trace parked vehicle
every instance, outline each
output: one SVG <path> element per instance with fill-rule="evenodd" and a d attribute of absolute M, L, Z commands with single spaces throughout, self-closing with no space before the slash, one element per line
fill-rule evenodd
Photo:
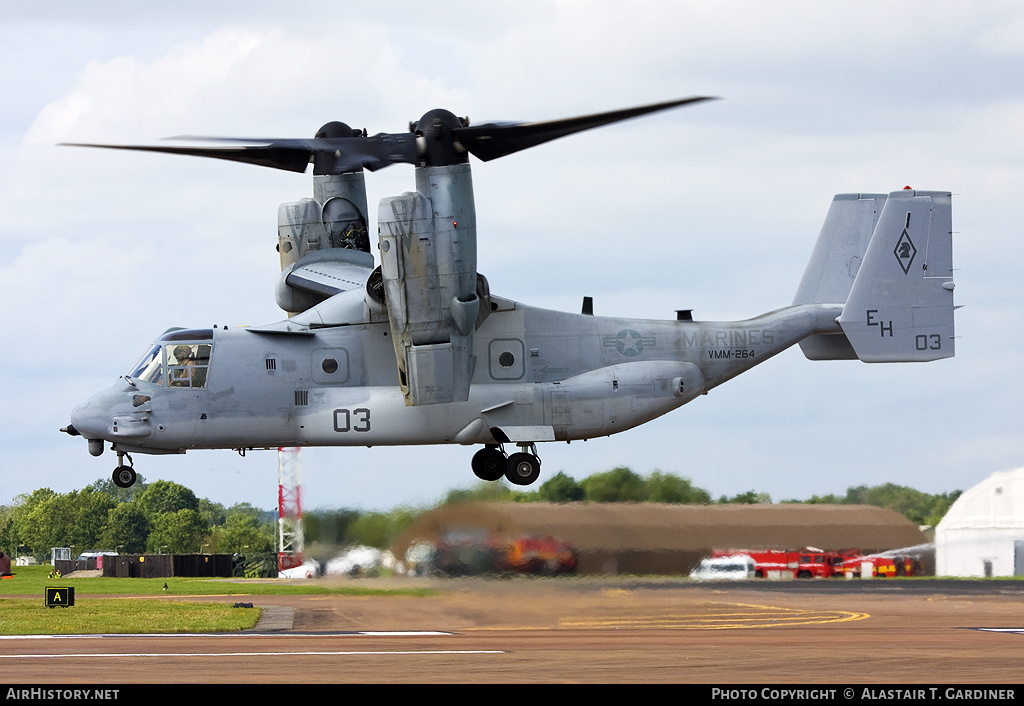
<path fill-rule="evenodd" d="M 694 569 L 689 574 L 691 579 L 703 581 L 708 580 L 742 580 L 755 578 L 755 560 L 749 555 L 735 554 L 737 555 L 715 556 L 706 558 Z"/>
<path fill-rule="evenodd" d="M 754 577 L 771 579 L 854 578 L 909 576 L 920 575 L 921 569 L 919 561 L 912 557 L 888 554 L 864 555 L 858 550 L 826 551 L 809 547 L 797 551 L 783 550 L 756 550 L 736 549 L 714 550 L 712 558 L 726 558 L 738 555 L 748 556 L 754 561 Z"/>
<path fill-rule="evenodd" d="M 811 548 L 807 548 L 798 551 L 778 550 L 716 550 L 712 557 L 722 557 L 743 554 L 751 557 L 755 564 L 755 577 L 760 578 L 780 579 L 799 578 L 828 578 L 841 575 L 841 567 L 844 556 L 837 552 L 828 552 Z"/>
<path fill-rule="evenodd" d="M 921 571 L 920 562 L 914 557 L 898 555 L 891 556 L 885 555 L 876 555 L 862 556 L 858 554 L 846 559 L 843 563 L 841 569 L 848 578 L 876 578 L 920 575 Z"/>

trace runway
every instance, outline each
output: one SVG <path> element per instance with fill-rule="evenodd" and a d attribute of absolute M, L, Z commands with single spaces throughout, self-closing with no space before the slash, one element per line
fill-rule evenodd
<path fill-rule="evenodd" d="M 68 685 L 78 683 L 257 684 L 304 683 L 525 683 L 872 684 L 1019 684 L 1024 663 L 1024 593 L 1017 583 L 978 590 L 976 581 L 968 593 L 916 581 L 914 590 L 895 590 L 880 583 L 822 590 L 819 582 L 780 588 L 763 583 L 746 587 L 610 581 L 518 580 L 500 581 L 471 580 L 436 582 L 439 594 L 427 597 L 253 596 L 244 599 L 264 608 L 266 618 L 253 633 L 200 635 L 14 637 L 0 640 L 0 668 L 19 683 Z"/>

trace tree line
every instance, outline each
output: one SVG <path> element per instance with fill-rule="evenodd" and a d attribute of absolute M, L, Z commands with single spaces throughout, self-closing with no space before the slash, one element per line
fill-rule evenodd
<path fill-rule="evenodd" d="M 770 494 L 751 490 L 732 496 L 721 495 L 716 499 L 706 490 L 693 485 L 688 478 L 656 471 L 644 478 L 627 467 L 618 467 L 609 471 L 594 474 L 578 481 L 560 471 L 533 491 L 515 491 L 502 484 L 484 484 L 474 489 L 450 491 L 447 502 L 473 499 L 524 502 L 646 502 L 699 504 L 748 504 L 773 503 Z M 935 526 L 963 491 L 958 490 L 940 494 L 928 494 L 909 487 L 887 483 L 875 486 L 862 485 L 848 488 L 844 495 L 814 495 L 807 499 L 783 499 L 781 503 L 833 504 L 845 505 L 860 504 L 887 508 L 898 512 L 917 524 Z"/>
<path fill-rule="evenodd" d="M 149 484 L 140 476 L 135 485 L 127 489 L 118 488 L 111 480 L 99 480 L 83 489 L 60 494 L 46 487 L 17 497 L 11 506 L 0 508 L 0 550 L 11 555 L 31 555 L 40 559 L 49 558 L 51 547 L 72 548 L 72 559 L 85 551 L 108 550 L 124 554 L 159 553 L 258 553 L 274 551 L 274 515 L 245 503 L 227 507 L 195 496 L 193 491 L 177 483 L 160 480 Z"/>
<path fill-rule="evenodd" d="M 83 489 L 61 494 L 45 488 L 18 497 L 10 507 L 0 507 L 0 551 L 13 555 L 27 554 L 47 558 L 52 547 L 72 547 L 74 556 L 88 550 L 110 550 L 122 553 L 267 553 L 275 551 L 276 514 L 242 503 L 228 507 L 197 497 L 190 489 L 169 481 L 146 482 L 141 476 L 132 488 L 120 489 L 109 480 L 99 480 Z M 532 490 L 516 490 L 504 483 L 481 483 L 471 488 L 451 490 L 440 504 L 474 501 L 537 502 L 650 502 L 688 504 L 772 503 L 770 495 L 752 490 L 732 496 L 714 497 L 684 477 L 659 471 L 643 476 L 624 466 L 577 480 L 560 471 Z M 353 509 L 323 509 L 304 512 L 303 527 L 307 554 L 327 553 L 340 545 L 362 545 L 386 548 L 422 513 L 434 508 L 399 507 L 388 511 L 365 511 Z M 962 491 L 932 495 L 904 486 L 889 484 L 849 487 L 844 495 L 813 496 L 805 500 L 786 499 L 783 503 L 865 504 L 893 509 L 920 525 L 936 525 Z"/>
<path fill-rule="evenodd" d="M 812 504 L 853 504 L 870 505 L 888 508 L 900 513 L 919 525 L 936 526 L 951 506 L 963 494 L 960 490 L 939 494 L 928 494 L 909 487 L 887 483 L 871 487 L 863 485 L 848 488 L 846 494 L 841 496 L 831 494 L 820 496 L 816 495 L 807 500 L 799 501 L 794 500 L 785 502 L 802 502 Z"/>

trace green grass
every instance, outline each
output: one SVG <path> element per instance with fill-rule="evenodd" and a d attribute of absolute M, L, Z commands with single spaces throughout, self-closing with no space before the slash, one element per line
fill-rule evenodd
<path fill-rule="evenodd" d="M 0 635 L 132 633 L 190 633 L 238 631 L 255 627 L 260 615 L 260 608 L 236 608 L 230 603 L 205 603 L 193 600 L 177 601 L 172 597 L 233 596 L 243 597 L 249 595 L 289 595 L 312 594 L 415 596 L 435 595 L 436 591 L 425 589 L 378 589 L 367 587 L 331 586 L 312 581 L 296 584 L 263 579 L 202 579 L 171 577 L 150 579 L 130 578 L 78 577 L 48 578 L 50 566 L 11 567 L 15 575 L 0 580 Z M 47 608 L 44 604 L 45 587 L 74 587 L 76 605 L 69 607 Z M 145 596 L 162 596 L 156 600 Z"/>
<path fill-rule="evenodd" d="M 232 632 L 254 627 L 260 618 L 260 608 L 236 608 L 229 604 L 216 604 L 191 601 L 171 601 L 151 599 L 104 598 L 79 599 L 76 592 L 75 605 L 67 608 L 46 608 L 42 599 L 14 598 L 0 598 L 0 635 L 129 633 L 177 633 Z"/>
<path fill-rule="evenodd" d="M 427 589 L 384 589 L 368 587 L 327 585 L 315 580 L 294 584 L 274 579 L 223 579 L 171 577 L 146 579 L 140 578 L 66 577 L 58 579 L 47 578 L 51 567 L 44 566 L 11 567 L 15 576 L 0 580 L 0 596 L 39 596 L 41 601 L 46 587 L 75 587 L 76 597 L 84 594 L 99 595 L 173 595 L 191 596 L 214 595 L 295 595 L 318 594 L 349 595 L 393 595 L 416 596 L 432 595 L 437 592 Z"/>

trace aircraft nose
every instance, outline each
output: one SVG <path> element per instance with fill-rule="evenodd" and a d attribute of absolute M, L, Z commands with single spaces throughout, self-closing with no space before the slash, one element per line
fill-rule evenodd
<path fill-rule="evenodd" d="M 88 441 L 89 451 L 94 457 L 102 454 L 105 440 L 114 443 L 130 441 L 136 443 L 152 435 L 153 430 L 149 422 L 149 409 L 150 395 L 141 393 L 135 385 L 124 380 L 94 395 L 71 411 L 71 424 L 64 430 L 72 435 L 79 434 Z"/>
<path fill-rule="evenodd" d="M 110 415 L 95 404 L 95 395 L 74 408 L 71 413 L 71 423 L 69 433 L 76 433 L 88 439 L 102 438 L 106 427 L 106 419 Z"/>
<path fill-rule="evenodd" d="M 92 396 L 72 410 L 70 428 L 77 432 L 86 439 L 90 441 L 90 453 L 96 446 L 91 442 L 98 439 L 101 443 L 108 435 L 108 428 L 110 420 L 119 406 L 123 406 L 123 391 L 110 388 Z M 102 444 L 98 447 L 102 452 Z"/>

